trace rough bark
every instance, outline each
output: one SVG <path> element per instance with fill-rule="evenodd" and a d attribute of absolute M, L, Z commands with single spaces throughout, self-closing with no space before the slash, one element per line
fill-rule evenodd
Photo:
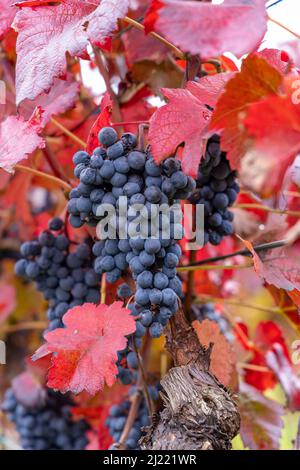
<path fill-rule="evenodd" d="M 142 438 L 140 443 L 143 450 L 224 450 L 231 448 L 231 440 L 239 432 L 240 419 L 236 404 L 231 393 L 209 372 L 209 358 L 211 348 L 206 349 L 200 344 L 194 331 L 187 322 L 181 309 L 171 322 L 167 332 L 167 348 L 173 357 L 175 366 L 166 375 L 161 381 L 163 391 L 161 395 L 164 405 L 163 409 L 152 425 L 147 430 L 146 436 Z"/>

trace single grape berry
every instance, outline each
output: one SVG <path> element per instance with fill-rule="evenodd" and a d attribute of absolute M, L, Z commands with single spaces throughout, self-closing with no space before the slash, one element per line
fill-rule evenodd
<path fill-rule="evenodd" d="M 102 145 L 103 145 L 106 147 L 108 147 L 112 145 L 118 140 L 118 136 L 116 131 L 111 127 L 105 127 L 101 129 L 98 135 L 98 138 Z"/>

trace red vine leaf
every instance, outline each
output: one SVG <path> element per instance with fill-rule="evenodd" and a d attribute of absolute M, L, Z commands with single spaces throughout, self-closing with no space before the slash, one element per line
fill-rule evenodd
<path fill-rule="evenodd" d="M 162 89 L 164 96 L 168 99 L 168 103 L 156 111 L 150 119 L 150 127 L 148 136 L 151 146 L 151 150 L 155 160 L 159 163 L 172 154 L 181 143 L 185 144 L 182 156 L 182 168 L 188 174 L 192 176 L 196 176 L 203 149 L 203 138 L 207 135 L 209 122 L 211 117 L 211 112 L 206 105 L 214 106 L 226 83 L 234 75 L 231 73 L 223 73 L 223 74 L 206 77 L 201 78 L 199 82 L 188 82 L 186 89 Z"/>
<path fill-rule="evenodd" d="M 251 242 L 241 239 L 244 244 L 253 255 L 254 267 L 255 271 L 263 281 L 276 287 L 285 290 L 289 296 L 298 307 L 300 307 L 300 270 L 295 261 L 295 257 L 290 255 L 287 248 L 279 248 L 271 250 L 259 255 L 255 251 L 251 243 Z"/>
<path fill-rule="evenodd" d="M 101 111 L 96 120 L 91 128 L 87 141 L 87 145 L 86 150 L 89 154 L 92 154 L 94 149 L 100 145 L 98 137 L 99 131 L 104 127 L 112 125 L 111 124 L 112 102 L 109 94 L 107 92 L 102 99 L 101 104 Z"/>
<path fill-rule="evenodd" d="M 22 117 L 10 116 L 0 124 L 0 167 L 7 171 L 11 172 L 14 166 L 29 155 L 38 148 L 43 148 L 45 145 L 44 139 L 39 135 L 38 135 L 42 127 L 42 116 L 43 112 L 40 108 L 36 108 L 34 112 L 28 121 L 25 121 Z"/>
<path fill-rule="evenodd" d="M 66 52 L 72 56 L 85 57 L 89 41 L 96 43 L 101 43 L 116 29 L 117 19 L 125 16 L 128 8 L 128 0 L 102 0 L 99 5 L 92 3 L 75 0 L 65 0 L 62 4 L 47 6 L 41 6 L 23 9 L 16 14 L 13 26 L 18 32 L 16 77 L 17 105 L 26 98 L 35 99 L 40 93 L 49 91 L 53 83 L 54 79 L 66 75 Z"/>
<path fill-rule="evenodd" d="M 182 168 L 189 175 L 196 176 L 199 163 L 201 158 L 203 147 L 202 141 L 207 131 L 211 113 L 207 108 L 204 103 L 201 103 L 188 89 L 162 89 L 164 96 L 168 99 L 168 103 L 164 106 L 158 109 L 151 118 L 150 123 L 150 127 L 148 136 L 152 153 L 156 162 L 159 163 L 172 154 L 181 143 L 185 142 L 185 145 L 182 158 Z"/>
<path fill-rule="evenodd" d="M 240 432 L 244 445 L 252 450 L 278 450 L 281 433 L 284 423 L 282 417 L 284 414 L 284 408 L 278 403 L 257 392 L 254 388 L 242 382 L 239 395 L 239 410 L 241 418 L 241 425 Z"/>
<path fill-rule="evenodd" d="M 270 95 L 276 95 L 283 78 L 281 73 L 274 68 L 263 58 L 256 54 L 252 54 L 245 59 L 242 64 L 241 71 L 234 76 L 227 84 L 223 93 L 218 101 L 216 108 L 213 114 L 210 126 L 212 130 L 222 132 L 221 141 L 222 149 L 228 153 L 227 156 L 230 161 L 232 168 L 239 168 L 241 159 L 244 155 L 247 149 L 249 137 L 243 125 L 243 122 L 247 112 L 249 105 L 259 101 L 263 98 Z"/>
<path fill-rule="evenodd" d="M 297 153 L 300 149 L 300 112 L 295 90 L 295 101 L 293 101 L 293 95 L 277 96 L 270 96 L 260 102 L 255 103 L 249 108 L 247 116 L 245 120 L 245 125 L 249 134 L 253 139 L 253 148 L 260 157 L 264 159 L 264 165 L 267 166 L 265 180 L 267 183 L 267 188 L 269 192 L 278 191 L 281 187 L 286 170 L 292 163 Z M 267 127 L 264 123 L 268 123 Z M 273 170 L 276 166 L 276 171 Z"/>
<path fill-rule="evenodd" d="M 117 352 L 125 348 L 127 341 L 126 336 L 132 334 L 135 330 L 135 320 L 131 315 L 131 311 L 123 307 L 121 302 L 115 302 L 111 305 L 96 305 L 89 303 L 71 309 L 64 315 L 63 320 L 65 327 L 49 332 L 45 335 L 46 343 L 38 349 L 32 359 L 36 359 L 52 353 L 52 364 L 48 374 L 48 386 L 63 392 L 71 391 L 78 394 L 84 390 L 93 395 L 103 388 L 105 381 L 110 387 L 115 381 L 118 370 L 116 365 L 117 357 Z"/>
<path fill-rule="evenodd" d="M 245 3 L 241 0 L 225 0 L 220 6 L 207 3 L 194 1 L 152 0 L 151 5 L 144 22 L 147 32 L 155 31 L 160 33 L 185 52 L 195 55 L 200 54 L 205 58 L 218 56 L 224 52 L 230 51 L 239 57 L 256 49 L 262 40 L 267 28 L 267 16 L 265 6 L 266 0 L 250 0 Z M 243 25 L 247 25 L 246 31 Z M 245 31 L 242 35 L 241 30 Z"/>
<path fill-rule="evenodd" d="M 211 355 L 210 371 L 226 386 L 229 385 L 235 362 L 235 355 L 229 343 L 225 337 L 221 332 L 217 323 L 207 319 L 201 322 L 197 321 L 193 321 L 193 326 L 200 342 L 203 346 L 208 347 L 212 343 L 214 344 Z"/>
<path fill-rule="evenodd" d="M 269 369 L 269 371 L 262 372 L 249 369 L 245 370 L 244 378 L 246 382 L 261 391 L 274 388 L 278 382 L 278 378 L 269 367 L 267 360 L 268 354 L 273 353 L 276 347 L 280 346 L 287 361 L 290 365 L 290 359 L 288 349 L 281 330 L 273 321 L 262 321 L 256 328 L 253 340 L 255 346 L 253 350 L 253 356 L 249 363 L 252 365 L 261 366 Z"/>
<path fill-rule="evenodd" d="M 182 158 L 182 166 L 184 171 L 191 176 L 196 176 L 203 149 L 203 139 L 206 135 L 210 118 L 211 118 L 211 111 L 207 108 L 206 104 L 213 106 L 221 93 L 226 82 L 233 76 L 229 73 L 218 76 L 205 77 L 200 79 L 199 83 L 193 82 L 188 82 L 186 89 L 161 89 L 168 102 L 166 105 L 158 109 L 153 115 L 150 120 L 150 127 L 148 136 L 152 153 L 156 162 L 159 163 L 172 154 L 180 144 L 185 143 Z"/>

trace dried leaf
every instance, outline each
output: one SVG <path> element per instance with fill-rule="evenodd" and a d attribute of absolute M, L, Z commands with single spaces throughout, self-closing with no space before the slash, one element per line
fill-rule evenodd
<path fill-rule="evenodd" d="M 221 332 L 218 324 L 210 320 L 206 319 L 200 323 L 199 321 L 194 321 L 193 326 L 197 334 L 199 340 L 202 345 L 209 348 L 210 343 L 214 343 L 211 354 L 210 372 L 214 374 L 223 385 L 228 386 L 232 375 L 235 362 L 235 355 L 229 342 Z"/>

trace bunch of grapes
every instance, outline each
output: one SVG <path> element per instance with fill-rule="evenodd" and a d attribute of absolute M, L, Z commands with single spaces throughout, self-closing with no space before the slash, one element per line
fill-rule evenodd
<path fill-rule="evenodd" d="M 197 188 L 189 199 L 192 204 L 204 204 L 204 243 L 209 242 L 214 245 L 219 245 L 224 237 L 233 233 L 233 221 L 234 215 L 228 208 L 234 204 L 240 189 L 236 179 L 236 172 L 231 170 L 230 165 L 226 157 L 226 153 L 221 151 L 220 144 L 220 136 L 214 135 L 208 141 L 205 157 L 200 163 L 197 180 Z"/>
<path fill-rule="evenodd" d="M 182 225 L 176 221 L 175 211 L 170 211 L 168 216 L 159 212 L 158 205 L 172 206 L 176 200 L 186 199 L 195 188 L 195 181 L 181 172 L 181 162 L 171 157 L 160 165 L 156 164 L 148 151 L 144 152 L 136 149 L 137 139 L 133 134 L 124 134 L 119 141 L 117 134 L 113 128 L 108 127 L 102 129 L 99 134 L 99 140 L 103 147 L 96 148 L 91 156 L 82 151 L 75 154 L 73 160 L 76 166 L 74 172 L 75 176 L 80 178 L 80 183 L 71 193 L 69 202 L 70 222 L 76 228 L 86 223 L 95 227 L 103 216 L 101 210 L 107 202 L 116 209 L 116 217 L 112 217 L 110 223 L 116 230 L 128 224 L 128 234 L 139 217 L 142 229 L 138 235 L 133 235 L 127 238 L 116 238 L 97 241 L 93 247 L 93 253 L 96 258 L 94 268 L 98 274 L 106 273 L 107 282 L 116 282 L 129 267 L 137 286 L 135 297 L 134 313 L 137 317 L 137 337 L 142 336 L 148 327 L 152 337 L 159 337 L 168 320 L 177 310 L 178 297 L 182 296 L 181 282 L 175 273 L 181 252 L 177 240 L 182 234 Z M 119 201 L 121 196 L 127 196 L 127 211 L 126 221 L 120 213 Z M 136 214 L 138 205 L 142 209 L 138 217 Z M 154 225 L 156 231 L 154 237 L 152 231 Z"/>
<path fill-rule="evenodd" d="M 47 313 L 49 324 L 49 331 L 63 326 L 62 317 L 70 308 L 80 305 L 86 302 L 99 303 L 100 299 L 99 289 L 100 275 L 96 273 L 92 267 L 93 259 L 90 246 L 86 243 L 77 244 L 73 249 L 70 241 L 63 231 L 65 226 L 60 218 L 54 218 L 49 223 L 49 230 L 43 231 L 36 240 L 23 243 L 20 250 L 22 258 L 15 265 L 16 274 L 36 282 L 37 287 L 43 294 L 49 305 Z"/>
<path fill-rule="evenodd" d="M 118 443 L 120 439 L 126 423 L 131 403 L 131 398 L 136 392 L 136 387 L 131 387 L 128 399 L 117 405 L 113 405 L 110 409 L 109 415 L 105 423 L 115 443 Z M 146 402 L 143 398 L 140 403 L 138 413 L 125 443 L 126 449 L 131 450 L 140 450 L 139 441 L 143 434 L 143 428 L 150 425 L 150 421 L 146 404 Z M 150 397 L 155 402 L 158 398 L 158 392 L 157 387 L 149 386 L 148 389 Z M 115 445 L 111 445 L 110 449 L 116 449 Z"/>
<path fill-rule="evenodd" d="M 231 326 L 228 320 L 216 310 L 214 304 L 210 303 L 206 303 L 204 304 L 196 304 L 192 306 L 192 314 L 193 318 L 201 322 L 207 319 L 217 323 L 219 327 L 222 334 L 226 337 L 229 342 L 233 342 L 233 335 Z"/>
<path fill-rule="evenodd" d="M 84 450 L 88 442 L 86 436 L 86 431 L 90 428 L 85 420 L 76 421 L 72 421 L 71 416 L 71 409 L 74 404 L 67 395 L 62 395 L 49 390 L 45 391 L 46 394 L 39 404 L 32 407 L 26 406 L 18 401 L 12 388 L 6 391 L 5 397 L 1 407 L 3 411 L 7 413 L 9 418 L 15 425 L 20 436 L 22 448 L 26 450 Z"/>

